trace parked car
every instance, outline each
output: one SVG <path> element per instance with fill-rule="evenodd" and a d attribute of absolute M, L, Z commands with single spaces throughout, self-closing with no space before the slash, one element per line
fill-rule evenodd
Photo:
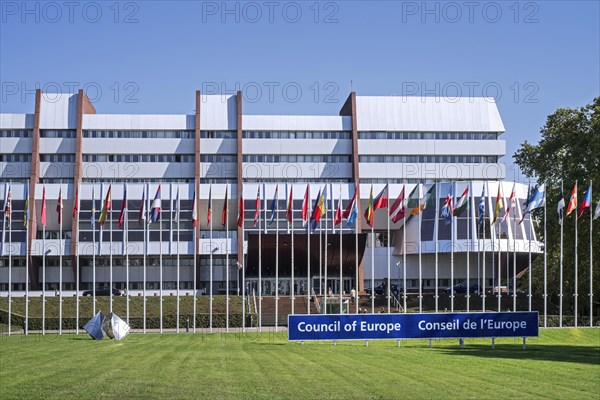
<path fill-rule="evenodd" d="M 98 296 L 110 296 L 111 290 L 109 287 L 98 287 L 95 291 L 95 295 Z M 112 295 L 115 296 L 121 296 L 123 295 L 123 291 L 119 289 L 113 288 L 112 289 Z M 92 296 L 93 294 L 93 290 L 87 290 L 83 292 L 83 296 Z"/>
<path fill-rule="evenodd" d="M 467 287 L 465 283 L 460 283 L 454 286 L 454 293 L 466 293 L 467 291 Z M 480 288 L 478 284 L 476 283 L 472 283 L 474 284 L 469 285 L 469 292 L 472 293 L 478 293 L 480 292 Z M 444 289 L 444 293 L 449 294 L 452 292 L 452 289 L 449 287 Z"/>
<path fill-rule="evenodd" d="M 387 294 L 387 289 L 385 283 L 381 283 L 381 284 L 375 287 L 375 293 L 376 295 L 380 295 Z M 390 288 L 390 290 L 392 294 L 397 296 L 398 294 L 403 293 L 403 288 L 399 287 L 400 286 L 396 284 L 392 284 Z M 367 288 L 366 291 L 367 294 L 371 294 L 371 288 Z"/>

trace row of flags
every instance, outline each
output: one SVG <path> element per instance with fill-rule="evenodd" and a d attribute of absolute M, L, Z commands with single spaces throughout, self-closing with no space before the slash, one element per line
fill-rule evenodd
<path fill-rule="evenodd" d="M 422 186 L 417 184 L 409 195 L 405 195 L 406 185 L 404 185 L 400 193 L 393 203 L 389 205 L 389 188 L 388 184 L 375 197 L 372 184 L 368 204 L 364 214 L 365 221 L 370 227 L 374 227 L 374 216 L 377 209 L 389 207 L 389 218 L 395 224 L 408 216 L 417 215 L 426 208 L 435 204 L 435 184 L 434 184 L 421 196 Z M 327 186 L 319 190 L 311 213 L 310 209 L 309 186 L 307 185 L 302 204 L 301 218 L 305 225 L 309 223 L 313 232 L 327 212 Z M 460 216 L 469 206 L 469 185 L 454 204 L 453 185 L 450 190 L 441 209 L 440 218 L 449 225 L 453 216 Z M 517 200 L 515 182 L 505 208 L 500 184 L 494 208 L 492 223 L 503 222 L 508 219 L 511 211 L 516 210 Z M 333 225 L 337 226 L 345 219 L 348 226 L 355 226 L 357 216 L 356 187 L 353 196 L 344 210 L 341 197 L 334 212 Z M 143 192 L 138 221 L 141 226 L 147 219 L 152 223 L 160 221 L 161 205 L 161 186 L 159 185 L 152 202 L 149 216 L 146 210 L 146 188 Z M 541 184 L 528 193 L 520 224 L 532 210 L 545 206 L 545 185 Z M 568 216 L 578 208 L 577 182 L 573 188 L 569 203 L 565 202 L 562 186 L 557 209 L 560 225 L 564 218 L 564 207 Z M 97 222 L 103 227 L 107 220 L 112 202 L 112 185 L 109 185 Z M 577 219 L 581 219 L 586 209 L 592 207 L 592 185 L 590 184 L 579 207 Z M 118 223 L 119 229 L 125 225 L 127 211 L 127 189 L 125 185 Z M 268 224 L 272 224 L 278 211 L 279 198 L 277 184 L 270 206 L 271 215 Z M 4 203 L 4 218 L 10 217 L 12 204 L 10 187 L 7 183 L 6 197 Z M 482 225 L 485 214 L 485 185 L 478 206 L 478 224 Z M 44 185 L 43 190 L 40 220 L 42 225 L 46 226 L 47 219 L 46 200 L 46 189 Z M 288 222 L 292 223 L 293 202 L 293 188 L 290 189 L 285 216 Z M 261 209 L 260 185 L 257 192 L 253 226 L 257 227 Z M 63 207 L 62 188 L 60 188 L 56 207 L 57 221 L 61 225 Z M 237 225 L 242 228 L 244 220 L 244 198 L 240 195 L 238 211 Z M 91 228 L 95 229 L 96 197 L 94 185 L 92 189 Z M 227 187 L 221 217 L 222 226 L 226 225 L 228 211 L 228 189 Z M 212 186 L 209 190 L 207 214 L 207 224 L 210 225 L 212 216 Z M 175 203 L 175 222 L 179 223 L 181 206 L 178 187 Z M 193 226 L 196 227 L 198 219 L 196 197 L 194 193 L 192 209 Z M 27 187 L 24 224 L 26 227 L 29 217 L 29 191 Z M 79 193 L 77 189 L 73 209 L 73 218 L 79 210 Z M 594 211 L 593 219 L 600 218 L 600 200 Z"/>

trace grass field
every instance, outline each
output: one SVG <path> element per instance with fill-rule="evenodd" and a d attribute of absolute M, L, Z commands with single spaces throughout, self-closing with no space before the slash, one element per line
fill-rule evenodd
<path fill-rule="evenodd" d="M 370 341 L 368 349 L 363 341 L 339 342 L 334 347 L 331 342 L 287 343 L 287 333 L 173 334 L 132 334 L 120 343 L 108 340 L 94 342 L 86 335 L 0 336 L 0 399 L 157 398 L 198 398 L 221 399 L 235 398 L 272 399 L 282 398 L 323 399 L 429 399 L 487 399 L 520 398 L 600 399 L 600 329 L 570 329 L 541 330 L 540 338 L 529 338 L 526 351 L 521 348 L 521 339 L 498 339 L 494 351 L 489 340 L 467 340 L 462 350 L 455 340 L 435 340 L 432 348 L 423 340 L 403 341 L 400 349 L 394 341 Z"/>

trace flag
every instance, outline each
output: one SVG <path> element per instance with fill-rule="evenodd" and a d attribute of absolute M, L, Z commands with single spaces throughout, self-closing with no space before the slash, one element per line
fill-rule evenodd
<path fill-rule="evenodd" d="M 486 200 L 485 191 L 485 182 L 483 185 L 482 192 L 480 200 L 478 207 L 478 225 L 482 225 L 484 220 L 485 214 L 485 204 Z"/>
<path fill-rule="evenodd" d="M 404 201 L 406 185 L 402 185 L 402 190 L 390 208 L 389 216 L 392 217 L 392 222 L 396 223 L 402 219 L 406 214 L 406 205 Z"/>
<path fill-rule="evenodd" d="M 568 216 L 574 210 L 576 210 L 578 201 L 577 200 L 577 183 L 575 183 L 567 208 L 566 215 Z"/>
<path fill-rule="evenodd" d="M 560 197 L 559 201 L 557 205 L 557 210 L 559 221 L 559 225 L 562 225 L 563 221 L 564 212 L 563 210 L 565 207 L 565 203 L 563 191 L 563 186 L 561 181 Z"/>
<path fill-rule="evenodd" d="M 101 212 L 98 223 L 99 222 L 102 227 L 105 223 L 108 217 L 108 213 L 111 208 L 111 185 L 110 184 Z"/>
<path fill-rule="evenodd" d="M 238 227 L 242 228 L 243 227 L 244 219 L 244 204 L 243 195 L 240 195 L 238 211 L 238 215 L 237 222 Z"/>
<path fill-rule="evenodd" d="M 59 190 L 59 196 L 57 201 L 57 205 L 56 207 L 58 224 L 60 225 L 62 221 L 62 210 L 63 206 L 62 199 L 62 187 L 60 187 Z"/>
<path fill-rule="evenodd" d="M 593 220 L 594 218 L 594 220 L 598 218 L 599 216 L 600 218 L 600 199 L 595 209 Z"/>
<path fill-rule="evenodd" d="M 42 199 L 41 212 L 41 216 L 40 221 L 41 219 L 41 223 L 45 228 L 46 224 L 46 193 L 45 186 L 44 184 L 43 191 Z"/>
<path fill-rule="evenodd" d="M 445 203 L 441 210 L 440 216 L 443 220 L 445 225 L 449 225 L 452 221 L 453 209 L 453 200 L 452 185 L 451 188 L 447 196 L 446 197 Z"/>
<path fill-rule="evenodd" d="M 312 214 L 310 218 L 311 224 L 311 228 L 314 232 L 320 219 L 322 215 L 321 210 L 322 212 L 322 207 L 324 207 L 324 197 L 320 190 L 319 190 L 317 198 L 315 202 L 314 208 Z"/>
<path fill-rule="evenodd" d="M 211 222 L 212 212 L 212 185 L 210 185 L 209 188 L 209 195 L 207 213 L 207 226 L 210 226 Z"/>
<path fill-rule="evenodd" d="M 293 215 L 292 216 L 293 210 L 293 186 L 290 185 L 290 191 L 286 213 L 286 218 L 291 224 Z"/>
<path fill-rule="evenodd" d="M 341 195 L 340 193 L 340 198 L 338 201 L 338 205 L 335 212 L 334 217 L 334 222 L 333 220 L 334 226 L 336 226 L 342 222 L 342 212 L 341 205 L 342 201 L 341 199 Z"/>
<path fill-rule="evenodd" d="M 307 225 L 309 218 L 309 187 L 307 184 L 307 186 L 304 197 L 302 207 L 302 211 L 301 215 L 303 223 L 303 225 Z"/>
<path fill-rule="evenodd" d="M 373 227 L 374 219 L 374 210 L 373 205 L 374 201 L 373 194 L 373 185 L 371 185 L 369 200 L 367 208 L 365 211 L 364 215 L 368 225 L 372 227 Z"/>
<path fill-rule="evenodd" d="M 276 185 L 276 190 L 275 188 L 274 196 L 270 205 L 271 217 L 268 224 L 271 225 L 275 218 L 276 211 L 278 208 L 278 185 Z"/>
<path fill-rule="evenodd" d="M 29 218 L 30 218 L 29 205 L 29 182 L 28 182 L 26 187 L 25 202 L 23 214 L 24 222 L 24 226 L 27 227 Z"/>
<path fill-rule="evenodd" d="M 140 227 L 147 218 L 146 207 L 146 189 L 144 186 L 141 204 L 139 209 L 138 220 Z"/>
<path fill-rule="evenodd" d="M 223 208 L 222 213 L 222 226 L 225 227 L 227 221 L 228 207 L 228 185 L 226 185 L 226 190 Z"/>
<path fill-rule="evenodd" d="M 194 189 L 193 197 L 192 212 L 192 217 L 193 227 L 196 228 L 197 226 L 198 215 L 197 214 L 197 202 L 196 189 Z"/>
<path fill-rule="evenodd" d="M 453 211 L 453 215 L 456 216 L 460 216 L 460 214 L 469 208 L 469 187 L 467 184 L 467 186 L 456 204 Z"/>
<path fill-rule="evenodd" d="M 355 200 L 354 200 L 351 211 L 350 212 L 347 219 L 347 225 L 350 226 L 354 226 L 356 222 L 358 211 L 357 206 L 358 202 Z"/>
<path fill-rule="evenodd" d="M 492 223 L 495 223 L 498 219 L 500 212 L 500 211 L 503 207 L 503 203 L 501 195 L 501 184 L 499 181 L 498 186 L 498 193 L 497 195 L 494 216 Z"/>
<path fill-rule="evenodd" d="M 435 202 L 437 201 L 434 195 L 436 186 L 434 183 L 427 191 L 420 201 L 420 209 L 421 213 L 425 208 L 431 207 L 435 207 Z"/>
<path fill-rule="evenodd" d="M 162 203 L 161 202 L 161 185 L 159 185 L 156 193 L 152 203 L 152 207 L 151 222 L 155 223 L 159 221 L 160 217 L 161 207 Z"/>
<path fill-rule="evenodd" d="M 72 217 L 75 218 L 77 214 L 79 206 L 79 200 L 78 187 L 76 190 L 74 202 L 73 209 L 73 213 Z"/>
<path fill-rule="evenodd" d="M 530 198 L 527 200 L 527 204 L 526 213 L 528 213 L 535 209 L 543 207 L 545 204 L 545 184 L 542 184 L 534 189 L 533 193 L 532 193 Z"/>
<path fill-rule="evenodd" d="M 591 182 L 580 206 L 580 209 L 578 219 L 581 219 L 586 208 L 590 208 L 591 211 L 591 204 L 592 200 L 591 195 L 592 191 L 592 187 Z"/>
<path fill-rule="evenodd" d="M 175 206 L 175 217 L 174 221 L 178 226 L 180 222 L 180 201 L 179 190 L 179 186 L 178 186 L 176 195 Z"/>
<path fill-rule="evenodd" d="M 11 189 L 9 185 L 7 183 L 6 188 L 7 186 L 7 192 L 4 205 L 4 218 L 8 217 L 9 220 L 11 220 L 11 207 L 12 203 L 11 198 Z"/>
<path fill-rule="evenodd" d="M 406 206 L 407 212 L 410 211 L 410 215 L 418 215 L 420 208 L 420 199 L 421 191 L 420 184 L 417 184 L 408 196 Z"/>
<path fill-rule="evenodd" d="M 353 196 L 350 202 L 347 206 L 343 213 L 343 218 L 344 218 L 348 220 L 354 207 L 356 199 L 357 193 L 357 188 L 355 185 L 355 188 Z"/>
<path fill-rule="evenodd" d="M 261 207 L 260 190 L 260 184 L 258 187 L 256 200 L 255 207 L 254 220 L 253 227 L 256 227 L 258 223 L 260 216 Z"/>
<path fill-rule="evenodd" d="M 388 185 L 386 184 L 384 188 L 377 196 L 374 200 L 373 207 L 374 211 L 380 208 L 383 208 L 388 206 Z"/>
<path fill-rule="evenodd" d="M 95 185 L 93 185 L 92 188 L 92 197 L 91 220 L 90 218 L 91 225 L 91 229 L 94 230 L 95 228 L 95 214 L 96 210 L 95 195 Z"/>
<path fill-rule="evenodd" d="M 508 198 L 508 202 L 506 205 L 506 210 L 504 213 L 504 217 L 502 217 L 502 222 L 506 221 L 507 220 L 510 213 L 511 208 L 515 209 L 516 210 L 512 213 L 516 212 L 517 200 L 516 183 L 513 183 L 513 189 L 511 193 L 510 191 L 510 197 Z"/>
<path fill-rule="evenodd" d="M 120 213 L 118 223 L 118 227 L 121 228 L 123 227 L 126 218 L 127 210 L 127 185 L 124 185 L 124 191 L 121 210 Z"/>

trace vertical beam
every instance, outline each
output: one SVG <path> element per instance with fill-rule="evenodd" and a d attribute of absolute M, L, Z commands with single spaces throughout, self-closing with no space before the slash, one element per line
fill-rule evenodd
<path fill-rule="evenodd" d="M 238 90 L 236 95 L 237 123 L 237 199 L 239 199 L 243 192 L 243 160 L 242 125 L 242 92 Z M 244 267 L 243 243 L 244 245 L 243 230 L 241 227 L 237 226 L 237 262 Z"/>
<path fill-rule="evenodd" d="M 201 91 L 196 89 L 195 98 L 195 102 L 196 106 L 195 111 L 195 187 L 194 194 L 196 198 L 196 207 L 199 208 L 199 201 L 200 197 L 199 192 L 201 176 L 200 172 L 201 170 L 201 114 Z M 200 237 L 200 213 L 196 210 L 198 218 L 196 228 L 195 242 L 193 248 L 196 255 L 198 255 L 198 241 Z M 197 272 L 196 276 L 196 280 L 194 288 L 197 290 L 200 277 L 199 265 L 200 261 L 199 257 L 196 257 L 197 262 L 194 266 Z"/>
<path fill-rule="evenodd" d="M 77 103 L 77 120 L 75 146 L 75 159 L 73 183 L 73 201 L 75 201 L 75 196 L 82 179 L 82 150 L 83 128 L 83 114 L 95 114 L 96 110 L 92 103 L 81 88 L 78 92 Z M 79 214 L 77 213 L 76 217 L 72 219 L 71 234 L 71 255 L 73 275 L 74 279 L 78 278 L 81 284 L 81 275 L 77 270 L 78 265 L 77 261 L 78 253 L 78 232 L 79 222 L 78 220 Z"/>
<path fill-rule="evenodd" d="M 42 91 L 37 88 L 35 96 L 35 106 L 32 145 L 30 184 L 29 192 L 30 200 L 29 205 L 31 218 L 29 224 L 28 236 L 26 239 L 28 242 L 28 254 L 25 256 L 30 258 L 29 267 L 29 277 L 32 290 L 39 290 L 40 286 L 38 278 L 37 267 L 39 262 L 34 263 L 31 257 L 32 242 L 36 237 L 37 228 L 36 203 L 36 186 L 39 180 L 39 170 L 40 166 L 39 155 L 40 133 L 40 114 Z"/>
<path fill-rule="evenodd" d="M 357 230 L 359 234 L 362 232 L 362 224 L 360 196 L 359 156 L 358 141 L 357 119 L 356 110 L 356 92 L 351 92 L 345 103 L 340 111 L 340 116 L 351 116 L 351 127 L 352 131 L 351 135 L 352 145 L 352 179 L 355 185 L 357 192 L 357 213 L 358 213 L 356 221 Z M 359 266 L 359 275 L 357 285 L 357 289 L 360 293 L 364 291 L 364 270 L 362 260 Z"/>

